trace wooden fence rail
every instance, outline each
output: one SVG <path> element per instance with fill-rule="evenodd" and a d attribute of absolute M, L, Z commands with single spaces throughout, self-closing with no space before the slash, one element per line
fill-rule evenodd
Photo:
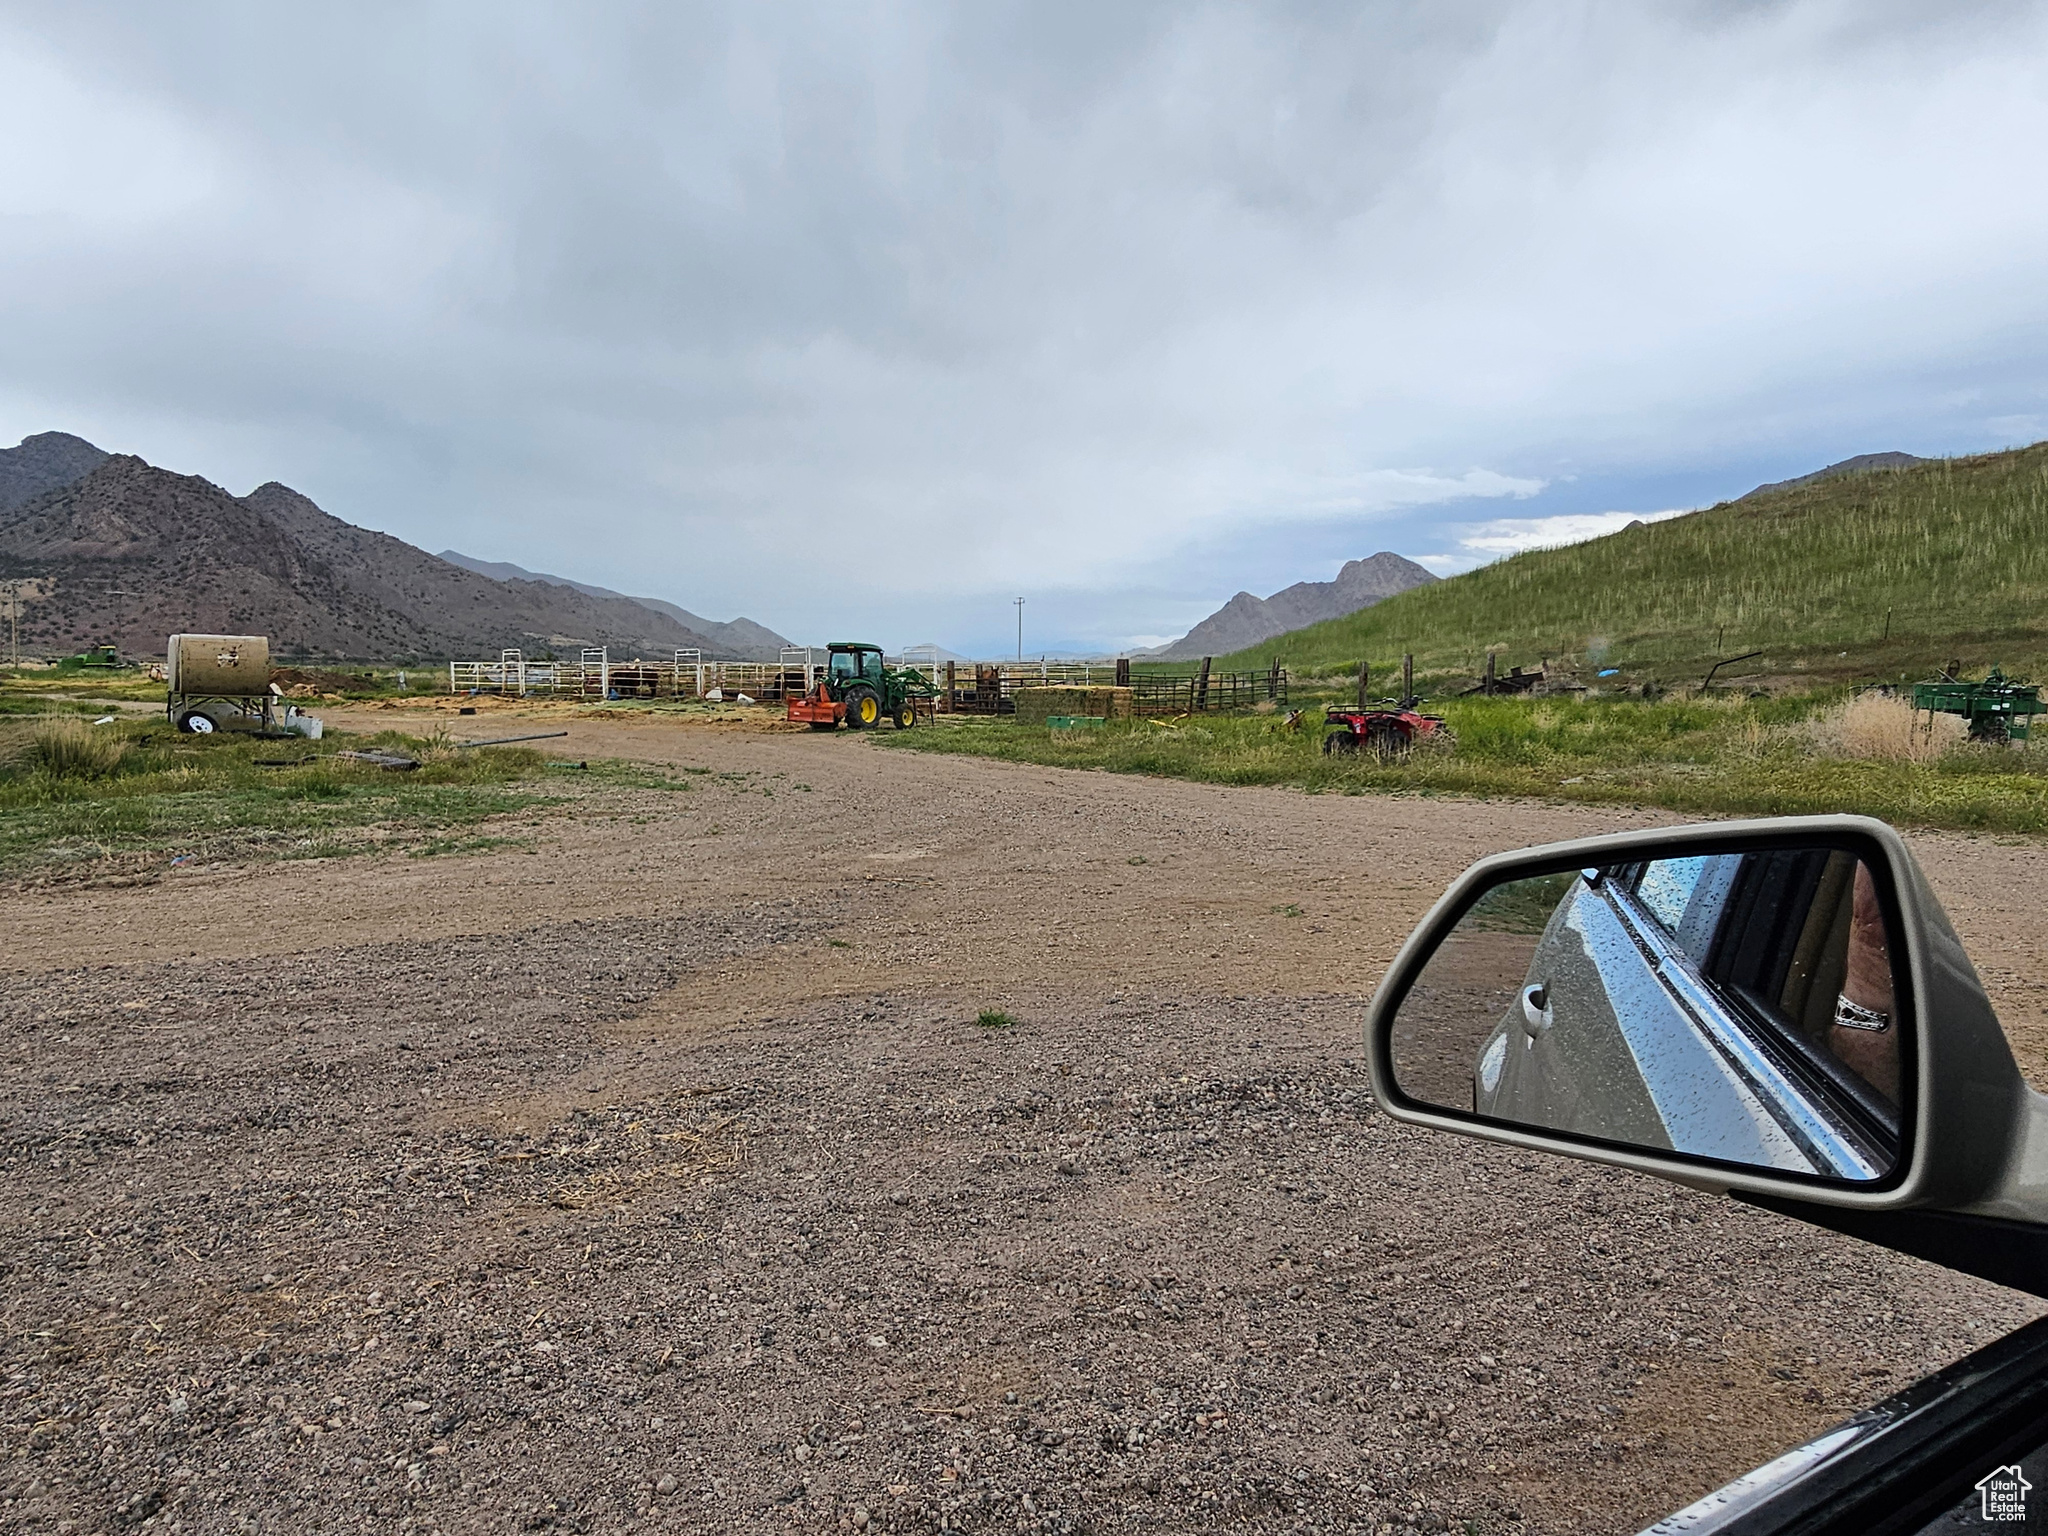
<path fill-rule="evenodd" d="M 1124 686 L 1132 689 L 1134 714 L 1150 716 L 1251 709 L 1263 701 L 1285 706 L 1288 699 L 1288 673 L 1278 666 L 1260 672 L 1212 672 L 1205 666 L 1190 674 L 1134 672 L 1128 664 L 1050 669 L 1029 662 L 1020 670 L 1009 663 L 948 663 L 940 680 L 940 712 L 992 715 L 1012 713 L 1017 688 L 1064 684 Z"/>

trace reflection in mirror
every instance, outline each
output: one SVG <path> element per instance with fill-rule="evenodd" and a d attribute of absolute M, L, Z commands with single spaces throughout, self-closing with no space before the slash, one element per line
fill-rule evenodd
<path fill-rule="evenodd" d="M 1904 988 L 1888 949 L 1886 916 L 1872 872 L 1850 852 L 1819 847 L 1695 855 L 1513 880 L 1487 890 L 1434 952 L 1394 1016 L 1391 1045 L 1394 1081 L 1404 1095 L 1426 1105 L 1472 1111 L 1496 1121 L 1774 1170 L 1863 1183 L 1885 1177 L 1899 1157 L 1902 1042 L 1895 997 Z"/>

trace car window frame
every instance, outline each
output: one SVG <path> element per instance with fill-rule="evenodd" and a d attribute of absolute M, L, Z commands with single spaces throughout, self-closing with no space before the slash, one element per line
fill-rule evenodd
<path fill-rule="evenodd" d="M 1769 989 L 1761 990 L 1733 978 L 1730 918 L 1749 915 L 1741 905 L 1750 872 L 1745 853 L 1715 918 L 1715 930 L 1703 956 L 1693 954 L 1683 935 L 1669 926 L 1640 896 L 1641 879 L 1658 860 L 1647 860 L 1628 867 L 1624 882 L 1649 920 L 1657 924 L 1692 961 L 1702 980 L 1713 989 L 1725 1008 L 1736 1015 L 1759 1048 L 1773 1055 L 1784 1072 L 1810 1082 L 1811 1089 L 1839 1102 L 1829 1107 L 1851 1119 L 1860 1138 L 1901 1137 L 1907 1117 L 1905 1103 L 1893 1104 L 1843 1061 L 1808 1040 Z M 1772 961 L 1780 991 L 1785 968 L 1780 956 Z M 1820 852 L 1818 844 L 1796 852 Z M 1763 856 L 1782 850 L 1759 850 Z"/>
<path fill-rule="evenodd" d="M 1745 1001 L 1717 982 L 1681 944 L 1676 934 L 1640 899 L 1632 880 L 1606 879 L 1604 898 L 1617 909 L 1656 970 L 1670 973 L 1660 979 L 1677 995 L 1680 1009 L 1754 1088 L 1757 1078 L 1775 1079 L 1787 1092 L 1756 1095 L 1794 1141 L 1807 1149 L 1810 1157 L 1827 1157 L 1838 1165 L 1848 1156 L 1872 1168 L 1887 1151 L 1896 1159 L 1898 1152 L 1873 1142 L 1870 1128 L 1861 1123 L 1860 1106 L 1846 1112 L 1833 1081 L 1827 1079 L 1818 1095 L 1803 1062 L 1790 1061 L 1777 1024 L 1759 1019 Z M 1778 1111 L 1787 1096 L 1809 1112 L 1805 1118 Z M 1873 1187 L 1884 1174 L 1871 1178 L 1843 1179 L 1859 1188 Z M 1828 1153 L 1824 1141 L 1842 1143 L 1841 1153 Z M 1722 922 L 1732 913 L 1724 908 Z"/>

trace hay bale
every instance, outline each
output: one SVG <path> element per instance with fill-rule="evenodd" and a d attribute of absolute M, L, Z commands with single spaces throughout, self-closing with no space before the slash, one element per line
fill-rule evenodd
<path fill-rule="evenodd" d="M 1107 720 L 1128 719 L 1133 717 L 1132 690 L 1127 687 L 1064 685 L 1020 687 L 1013 692 L 1016 720 L 1021 724 L 1044 725 L 1052 716 L 1097 717 Z"/>

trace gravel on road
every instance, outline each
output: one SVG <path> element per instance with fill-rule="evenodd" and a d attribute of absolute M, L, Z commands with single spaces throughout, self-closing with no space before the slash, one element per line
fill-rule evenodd
<path fill-rule="evenodd" d="M 0 1528 L 79 1531 L 1630 1531 L 2033 1315 L 2035 1300 L 1661 1181 L 1394 1126 L 1370 1102 L 1357 1040 L 1363 1000 L 1403 933 L 1459 866 L 1488 849 L 1653 819 L 1576 810 L 1236 791 L 886 754 L 846 740 L 618 726 L 569 743 L 708 767 L 689 791 L 626 789 L 532 830 L 538 850 L 408 863 L 200 870 L 153 887 L 0 900 L 0 1325 Z M 1918 839 L 1962 931 L 2003 924 L 2000 961 L 2022 971 L 2047 928 L 2004 894 L 2030 846 Z"/>

